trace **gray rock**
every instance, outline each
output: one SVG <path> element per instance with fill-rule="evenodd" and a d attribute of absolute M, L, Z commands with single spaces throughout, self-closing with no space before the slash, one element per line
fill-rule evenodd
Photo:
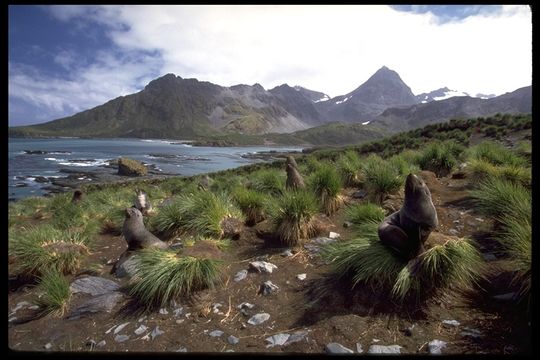
<path fill-rule="evenodd" d="M 144 325 L 140 325 L 134 332 L 136 335 L 140 335 L 145 332 L 148 328 L 148 327 Z"/>
<path fill-rule="evenodd" d="M 513 292 L 509 293 L 493 296 L 493 299 L 504 301 L 511 301 L 516 299 L 517 298 L 517 294 L 516 292 Z"/>
<path fill-rule="evenodd" d="M 430 354 L 441 354 L 444 347 L 446 347 L 447 343 L 443 341 L 435 339 L 435 340 L 430 341 L 428 344 L 428 349 Z"/>
<path fill-rule="evenodd" d="M 284 250 L 281 254 L 281 256 L 288 257 L 293 256 L 293 254 L 291 250 L 289 249 Z"/>
<path fill-rule="evenodd" d="M 106 342 L 107 341 L 103 340 L 101 341 L 95 345 L 97 346 L 95 347 L 102 347 L 106 345 Z"/>
<path fill-rule="evenodd" d="M 332 354 L 339 354 L 352 353 L 354 352 L 350 349 L 349 349 L 338 343 L 330 343 L 325 346 L 325 348 L 327 353 Z"/>
<path fill-rule="evenodd" d="M 287 341 L 284 345 L 287 346 L 293 343 L 301 341 L 308 335 L 308 331 L 300 330 L 301 331 L 297 331 L 291 334 Z"/>
<path fill-rule="evenodd" d="M 224 333 L 223 331 L 219 330 L 215 330 L 211 332 L 210 331 L 209 336 L 214 337 L 221 337 Z"/>
<path fill-rule="evenodd" d="M 346 228 L 350 228 L 353 224 L 353 223 L 349 221 L 345 221 L 343 224 L 343 227 Z"/>
<path fill-rule="evenodd" d="M 341 235 L 339 233 L 333 232 L 329 232 L 329 236 L 327 236 L 331 239 L 336 239 L 340 238 Z"/>
<path fill-rule="evenodd" d="M 270 318 L 270 315 L 267 313 L 260 313 L 251 317 L 247 322 L 252 325 L 259 325 L 266 321 Z"/>
<path fill-rule="evenodd" d="M 246 278 L 248 273 L 248 271 L 244 269 L 236 273 L 236 275 L 234 277 L 234 281 L 237 282 L 238 282 Z"/>
<path fill-rule="evenodd" d="M 391 345 L 387 346 L 381 345 L 371 345 L 368 350 L 367 354 L 400 354 L 400 352 L 401 346 L 397 345 Z"/>
<path fill-rule="evenodd" d="M 154 338 L 164 333 L 164 331 L 159 330 L 159 328 L 157 325 L 156 328 L 152 331 L 150 335 L 152 339 L 153 341 L 154 339 Z"/>
<path fill-rule="evenodd" d="M 104 294 L 116 291 L 120 289 L 120 285 L 115 282 L 111 280 L 100 277 L 92 276 L 88 276 L 82 278 L 76 279 L 70 286 L 70 290 L 74 293 L 78 293 L 80 292 L 89 294 L 95 296 Z"/>
<path fill-rule="evenodd" d="M 302 273 L 304 274 L 299 274 L 295 277 L 299 280 L 302 281 L 306 279 L 307 275 L 308 274 Z"/>
<path fill-rule="evenodd" d="M 124 323 L 120 325 L 114 330 L 114 334 L 117 334 L 127 326 L 130 322 L 125 322 L 127 323 Z"/>
<path fill-rule="evenodd" d="M 69 315 L 68 314 L 68 319 L 77 319 L 84 315 L 95 313 L 102 311 L 110 313 L 117 303 L 124 298 L 123 294 L 115 291 L 115 292 L 108 293 L 91 298 L 87 301 L 72 309 Z"/>
<path fill-rule="evenodd" d="M 131 256 L 116 267 L 115 274 L 118 278 L 123 278 L 125 277 L 130 278 L 134 276 L 137 270 L 138 265 L 138 261 L 136 256 Z"/>
<path fill-rule="evenodd" d="M 173 311 L 174 314 L 176 318 L 177 317 L 181 315 L 182 315 L 183 311 L 183 307 L 179 307 L 181 308 L 178 308 L 174 310 Z"/>
<path fill-rule="evenodd" d="M 443 320 L 442 323 L 443 325 L 450 326 L 458 327 L 461 324 L 458 321 L 454 320 Z"/>
<path fill-rule="evenodd" d="M 23 307 L 31 305 L 32 304 L 26 301 L 22 301 L 22 302 L 17 303 L 16 307 L 11 310 L 13 312 L 9 315 L 11 315 L 15 314 L 18 310 L 22 309 Z"/>
<path fill-rule="evenodd" d="M 462 336 L 465 337 L 469 337 L 474 339 L 478 339 L 482 337 L 483 336 L 479 330 L 466 327 L 464 327 L 462 332 L 461 333 Z"/>
<path fill-rule="evenodd" d="M 121 343 L 126 341 L 129 340 L 130 337 L 127 335 L 116 335 L 115 340 L 117 342 Z"/>
<path fill-rule="evenodd" d="M 238 343 L 239 343 L 239 338 L 236 337 L 232 335 L 230 335 L 227 340 L 229 344 L 234 345 Z"/>
<path fill-rule="evenodd" d="M 251 309 L 256 305 L 246 302 L 244 302 L 240 304 L 236 307 L 239 309 Z"/>
<path fill-rule="evenodd" d="M 50 350 L 52 348 L 52 344 L 50 343 L 48 343 L 44 345 L 44 348 L 48 350 Z"/>
<path fill-rule="evenodd" d="M 367 191 L 363 190 L 359 190 L 352 194 L 352 197 L 357 199 L 361 199 L 367 196 Z"/>
<path fill-rule="evenodd" d="M 177 352 L 188 352 L 187 348 L 185 347 L 181 347 L 177 350 L 175 351 Z"/>
<path fill-rule="evenodd" d="M 167 315 L 168 314 L 168 310 L 165 308 L 161 308 L 159 311 L 159 313 L 163 315 Z"/>
<path fill-rule="evenodd" d="M 314 244 L 321 245 L 325 245 L 336 242 L 337 241 L 335 238 L 327 237 L 319 237 L 312 239 L 310 242 Z"/>
<path fill-rule="evenodd" d="M 272 273 L 274 269 L 277 269 L 277 266 L 271 263 L 264 261 L 254 261 L 249 264 L 250 268 L 251 268 L 260 273 Z"/>
<path fill-rule="evenodd" d="M 360 343 L 356 343 L 356 347 L 357 353 L 363 353 L 363 349 L 361 344 Z"/>
<path fill-rule="evenodd" d="M 213 313 L 222 314 L 223 314 L 220 310 L 219 312 L 219 308 L 223 306 L 221 303 L 215 303 L 212 305 Z"/>
<path fill-rule="evenodd" d="M 457 235 L 459 232 L 457 229 L 453 228 L 449 230 L 449 233 L 453 235 Z"/>
<path fill-rule="evenodd" d="M 282 333 L 274 335 L 273 335 L 265 339 L 266 341 L 270 343 L 270 344 L 266 346 L 268 348 L 276 346 L 284 345 L 286 343 L 290 336 L 290 334 L 286 333 Z"/>
<path fill-rule="evenodd" d="M 259 290 L 259 294 L 266 296 L 276 292 L 279 290 L 279 287 L 271 282 L 272 281 L 265 281 L 265 282 L 261 284 Z"/>

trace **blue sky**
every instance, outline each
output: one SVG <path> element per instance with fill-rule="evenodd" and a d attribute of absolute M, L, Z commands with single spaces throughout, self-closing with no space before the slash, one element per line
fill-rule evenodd
<path fill-rule="evenodd" d="M 225 86 L 260 83 L 266 90 L 282 84 L 299 85 L 334 96 L 345 94 L 355 89 L 383 65 L 397 71 L 416 95 L 445 86 L 472 94 L 502 94 L 530 84 L 532 69 L 532 21 L 529 6 L 476 5 L 458 6 L 395 5 L 305 6 L 206 6 L 184 5 L 148 6 L 10 5 L 9 10 L 8 55 L 9 126 L 46 122 L 91 108 L 114 98 L 140 91 L 152 79 L 171 72 L 184 78 L 195 78 Z"/>

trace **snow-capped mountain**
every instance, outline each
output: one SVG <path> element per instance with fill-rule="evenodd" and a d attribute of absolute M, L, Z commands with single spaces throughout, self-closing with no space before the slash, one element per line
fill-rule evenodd
<path fill-rule="evenodd" d="M 433 101 L 438 101 L 447 99 L 452 97 L 461 96 L 466 96 L 484 99 L 492 98 L 496 96 L 495 94 L 490 94 L 488 95 L 479 93 L 475 95 L 471 95 L 467 92 L 452 90 L 447 87 L 445 87 L 432 91 L 428 93 L 423 93 L 415 96 L 419 103 L 427 103 Z"/>

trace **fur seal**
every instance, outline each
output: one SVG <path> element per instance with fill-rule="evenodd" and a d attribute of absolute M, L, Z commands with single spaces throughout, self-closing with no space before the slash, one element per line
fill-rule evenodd
<path fill-rule="evenodd" d="M 294 168 L 298 170 L 298 166 L 295 159 L 290 155 L 289 154 L 286 158 L 286 164 L 291 164 Z"/>
<path fill-rule="evenodd" d="M 136 198 L 134 207 L 138 209 L 143 215 L 147 215 L 152 209 L 152 206 L 149 200 L 147 194 L 142 190 L 138 189 L 136 190 L 135 191 L 137 196 Z"/>
<path fill-rule="evenodd" d="M 210 187 L 212 185 L 213 181 L 206 173 L 199 181 L 198 185 L 198 189 L 203 191 L 207 191 Z"/>
<path fill-rule="evenodd" d="M 128 245 L 128 250 L 133 250 L 152 247 L 156 247 L 162 249 L 169 247 L 166 243 L 162 241 L 146 229 L 143 222 L 143 215 L 136 207 L 126 208 L 125 218 L 122 229 L 122 233 Z"/>
<path fill-rule="evenodd" d="M 77 203 L 81 201 L 82 201 L 83 197 L 84 197 L 84 193 L 80 190 L 75 190 L 73 194 L 73 196 L 71 202 L 73 203 Z"/>
<path fill-rule="evenodd" d="M 378 235 L 382 243 L 397 252 L 398 255 L 407 260 L 412 259 L 424 251 L 423 245 L 431 232 L 437 227 L 438 223 L 437 213 L 432 201 L 430 190 L 422 179 L 413 174 L 408 174 L 405 184 L 405 197 L 403 205 L 400 209 L 385 218 L 378 228 Z"/>
<path fill-rule="evenodd" d="M 305 184 L 302 177 L 299 172 L 292 164 L 288 163 L 287 162 L 286 169 L 287 173 L 286 188 L 289 189 L 294 189 L 305 188 Z"/>

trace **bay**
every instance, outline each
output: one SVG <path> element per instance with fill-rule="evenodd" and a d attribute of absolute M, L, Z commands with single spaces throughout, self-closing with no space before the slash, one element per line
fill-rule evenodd
<path fill-rule="evenodd" d="M 65 171 L 79 170 L 85 172 L 102 169 L 107 162 L 122 157 L 127 157 L 154 165 L 157 172 L 185 176 L 189 176 L 233 168 L 265 160 L 254 158 L 247 158 L 242 156 L 270 151 L 289 152 L 301 151 L 302 147 L 278 147 L 262 146 L 240 147 L 204 147 L 192 146 L 187 142 L 176 140 L 150 139 L 89 139 L 67 138 L 40 139 L 8 138 L 8 199 L 15 200 L 26 197 L 43 195 L 49 192 L 43 188 L 49 186 L 50 182 L 39 182 L 43 177 L 49 180 L 67 177 Z M 93 181 L 85 178 L 80 181 Z"/>

